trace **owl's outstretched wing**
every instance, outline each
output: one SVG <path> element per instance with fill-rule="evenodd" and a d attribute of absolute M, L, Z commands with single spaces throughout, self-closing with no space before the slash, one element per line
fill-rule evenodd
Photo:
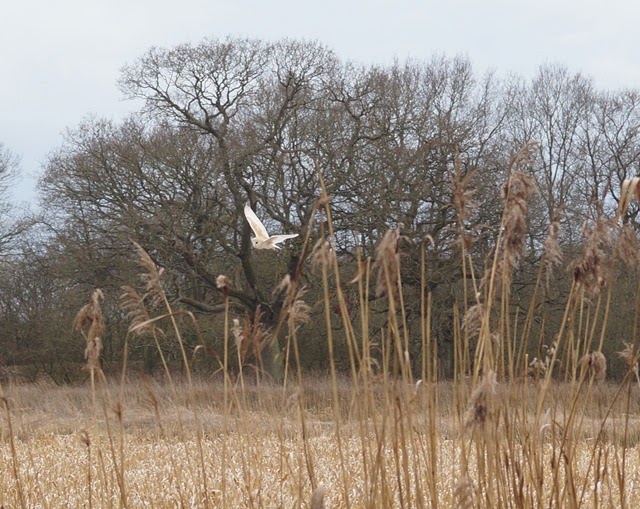
<path fill-rule="evenodd" d="M 270 237 L 264 225 L 263 224 L 251 208 L 248 202 L 244 208 L 244 213 L 247 220 L 257 239 L 261 241 L 265 241 Z"/>
<path fill-rule="evenodd" d="M 280 235 L 274 235 L 269 238 L 269 244 L 277 248 L 280 248 L 276 245 L 288 239 L 291 239 L 299 236 L 299 234 L 284 234 Z"/>

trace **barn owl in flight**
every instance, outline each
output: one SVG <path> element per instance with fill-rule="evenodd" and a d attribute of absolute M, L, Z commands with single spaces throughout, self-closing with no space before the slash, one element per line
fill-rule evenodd
<path fill-rule="evenodd" d="M 263 249 L 276 251 L 282 249 L 276 244 L 278 244 L 288 239 L 298 237 L 298 234 L 273 235 L 271 237 L 263 224 L 251 208 L 249 203 L 247 203 L 244 208 L 244 213 L 249 224 L 255 235 L 252 239 L 252 244 L 255 249 Z"/>

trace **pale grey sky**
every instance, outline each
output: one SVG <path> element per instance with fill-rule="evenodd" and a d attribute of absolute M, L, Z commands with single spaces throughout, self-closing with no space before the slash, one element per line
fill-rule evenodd
<path fill-rule="evenodd" d="M 25 178 L 16 190 L 16 198 L 28 201 L 34 198 L 34 183 L 48 152 L 60 145 L 65 128 L 76 126 L 86 114 L 117 119 L 134 107 L 123 100 L 116 84 L 120 68 L 143 54 L 150 46 L 170 46 L 207 37 L 247 36 L 273 40 L 285 37 L 314 39 L 325 44 L 342 58 L 367 63 L 389 63 L 395 58 L 429 59 L 435 53 L 467 55 L 478 72 L 491 68 L 502 74 L 513 72 L 529 77 L 545 62 L 561 63 L 592 77 L 599 88 L 640 88 L 640 2 L 636 0 L 447 0 L 325 0 L 309 2 L 302 0 L 4 0 L 0 22 L 0 141 L 22 158 L 21 166 Z"/>

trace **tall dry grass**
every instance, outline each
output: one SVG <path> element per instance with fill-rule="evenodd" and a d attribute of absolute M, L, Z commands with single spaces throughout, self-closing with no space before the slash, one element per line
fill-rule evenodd
<path fill-rule="evenodd" d="M 302 372 L 297 338 L 310 319 L 299 270 L 281 282 L 277 290 L 285 295 L 282 315 L 274 330 L 265 330 L 259 322 L 232 315 L 227 291 L 231 281 L 222 275 L 217 282 L 225 297 L 224 350 L 218 370 L 208 378 L 193 377 L 190 367 L 194 357 L 208 350 L 204 338 L 194 352 L 186 349 L 177 319 L 188 319 L 197 331 L 197 320 L 183 310 L 174 310 L 164 291 L 162 271 L 139 245 L 134 245 L 142 273 L 141 288 L 123 288 L 122 307 L 132 320 L 127 342 L 144 333 L 155 340 L 165 370 L 156 378 L 141 377 L 127 368 L 126 355 L 120 378 L 106 377 L 100 367 L 100 339 L 105 329 L 100 309 L 101 294 L 96 291 L 75 322 L 87 341 L 87 368 L 91 374 L 90 387 L 54 387 L 41 384 L 0 386 L 3 416 L 0 449 L 0 507 L 404 507 L 633 507 L 640 494 L 640 419 L 637 333 L 638 311 L 633 319 L 633 337 L 621 354 L 629 368 L 621 384 L 605 382 L 607 361 L 602 352 L 609 314 L 611 266 L 617 258 L 636 269 L 638 258 L 634 238 L 619 221 L 638 189 L 638 180 L 626 181 L 616 217 L 599 217 L 585 228 L 584 250 L 573 266 L 573 282 L 560 326 L 534 338 L 532 324 L 551 279 L 548 275 L 561 260 L 557 220 L 551 224 L 527 316 L 513 316 L 510 303 L 512 275 L 523 255 L 528 204 L 536 188 L 525 172 L 533 146 L 529 145 L 513 156 L 507 182 L 503 185 L 504 210 L 494 249 L 481 274 L 469 252 L 474 240 L 463 227 L 474 206 L 469 178 L 457 176 L 453 184 L 465 298 L 454 314 L 455 380 L 438 380 L 437 338 L 431 336 L 431 297 L 426 290 L 426 252 L 433 240 L 422 239 L 420 357 L 412 360 L 402 279 L 401 229 L 388 230 L 372 260 L 359 257 L 357 276 L 344 283 L 333 247 L 330 199 L 323 191 L 315 210 L 328 218 L 318 226 L 320 239 L 310 251 L 313 268 L 322 280 L 330 372 L 312 375 Z M 282 385 L 230 370 L 231 363 L 242 364 L 246 348 L 268 348 L 274 334 L 284 339 L 285 376 Z M 160 348 L 159 335 L 169 335 L 179 346 L 185 372 L 178 376 L 170 370 Z M 339 372 L 335 360 L 334 320 L 340 320 L 349 357 L 348 373 Z M 387 321 L 381 330 L 370 325 L 370 301 L 375 296 L 387 302 Z M 358 313 L 354 313 L 343 294 L 348 284 L 357 287 Z M 337 296 L 339 314 L 334 313 L 332 297 Z"/>

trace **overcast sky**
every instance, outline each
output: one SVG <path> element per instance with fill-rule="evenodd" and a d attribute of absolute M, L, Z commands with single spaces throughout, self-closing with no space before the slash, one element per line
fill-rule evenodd
<path fill-rule="evenodd" d="M 314 39 L 325 44 L 342 58 L 367 63 L 389 63 L 395 58 L 429 59 L 434 53 L 468 56 L 478 73 L 490 68 L 501 74 L 514 72 L 529 78 L 542 63 L 560 63 L 591 76 L 599 88 L 640 88 L 640 1 L 636 0 L 428 0 L 322 0 L 311 2 L 287 0 L 5 0 L 0 15 L 0 141 L 20 157 L 24 177 L 15 194 L 19 200 L 34 200 L 34 183 L 49 152 L 62 144 L 62 133 L 88 115 L 118 119 L 135 106 L 123 100 L 116 83 L 121 67 L 142 55 L 151 46 L 171 46 L 184 42 L 196 42 L 205 37 L 248 36 L 271 40 L 285 37 Z"/>

